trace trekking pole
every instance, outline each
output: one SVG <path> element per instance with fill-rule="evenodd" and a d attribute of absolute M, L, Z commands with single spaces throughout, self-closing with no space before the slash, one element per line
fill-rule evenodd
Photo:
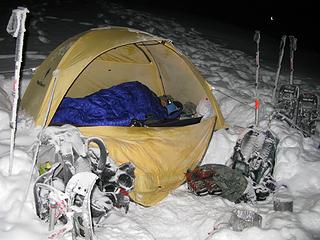
<path fill-rule="evenodd" d="M 257 31 L 256 29 L 254 36 L 254 41 L 255 41 L 257 46 L 256 55 L 256 66 L 257 64 L 256 73 L 255 91 L 255 125 L 258 126 L 259 122 L 259 110 L 260 104 L 258 96 L 258 88 L 259 74 L 259 70 L 260 66 L 259 61 L 260 54 L 259 50 L 260 38 L 260 31 Z"/>
<path fill-rule="evenodd" d="M 272 100 L 274 104 L 275 102 L 276 93 L 278 85 L 278 84 L 281 68 L 282 61 L 284 53 L 285 44 L 286 42 L 286 37 L 288 36 L 284 35 L 283 35 L 281 39 L 280 45 L 279 58 L 278 64 L 278 68 L 276 73 L 275 84 L 273 91 L 273 95 Z"/>
<path fill-rule="evenodd" d="M 54 96 L 60 72 L 58 71 L 60 70 L 54 70 L 52 74 L 54 78 L 53 85 L 51 92 L 50 97 L 48 104 L 46 114 L 45 112 L 45 117 L 38 135 L 38 140 L 36 144 L 36 148 L 34 152 L 31 170 L 30 169 L 30 174 L 28 183 L 24 197 L 19 212 L 19 216 L 21 215 L 24 205 L 23 203 L 26 201 L 27 197 L 31 184 L 34 171 L 37 162 L 37 158 L 39 153 L 43 131 L 44 128 L 47 124 L 49 113 L 51 109 L 52 103 Z"/>
<path fill-rule="evenodd" d="M 294 84 L 293 83 L 293 75 L 294 69 L 293 65 L 294 61 L 294 52 L 296 51 L 297 47 L 297 39 L 293 36 L 289 36 L 290 44 L 290 85 Z"/>
<path fill-rule="evenodd" d="M 22 63 L 23 48 L 24 32 L 26 31 L 25 26 L 26 14 L 29 13 L 28 8 L 18 7 L 17 9 L 13 10 L 7 26 L 7 32 L 15 38 L 17 38 L 16 44 L 15 55 L 15 64 L 14 87 L 14 100 L 12 109 L 12 113 L 10 125 L 11 131 L 10 147 L 9 170 L 9 175 L 11 175 L 13 166 L 15 138 L 17 125 L 16 121 L 17 121 L 18 102 L 19 96 L 20 75 L 21 61 Z"/>

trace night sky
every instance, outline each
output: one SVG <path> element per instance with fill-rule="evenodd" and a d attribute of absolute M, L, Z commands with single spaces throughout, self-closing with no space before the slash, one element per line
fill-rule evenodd
<path fill-rule="evenodd" d="M 309 1 L 302 1 L 298 2 L 291 0 L 267 0 L 263 1 L 259 0 L 244 0 L 234 1 L 222 0 L 218 1 L 214 0 L 210 1 L 195 0 L 191 1 L 162 1 L 140 0 L 116 0 L 129 7 L 149 10 L 160 13 L 167 13 L 174 17 L 175 14 L 183 14 L 190 17 L 196 21 L 199 20 L 208 22 L 219 21 L 233 24 L 252 31 L 258 30 L 270 36 L 280 39 L 283 34 L 289 35 L 293 35 L 298 39 L 300 47 L 311 50 L 316 50 L 320 53 L 317 35 L 318 24 L 320 23 L 320 11 L 315 2 Z"/>
<path fill-rule="evenodd" d="M 210 22 L 218 21 L 233 24 L 252 31 L 259 30 L 264 34 L 280 39 L 283 34 L 290 35 L 294 35 L 298 40 L 298 47 L 319 52 L 320 54 L 320 49 L 316 35 L 319 28 L 320 11 L 315 1 L 306 0 L 297 2 L 292 0 L 240 0 L 236 1 L 220 0 L 214 0 L 208 1 L 200 0 L 178 1 L 137 0 L 104 0 L 108 3 L 110 2 L 119 3 L 129 8 L 146 11 L 159 15 L 178 16 L 191 21 L 198 21 L 207 22 L 210 26 Z M 27 6 L 42 2 L 41 0 L 0 0 L 0 20 L 6 22 L 11 14 L 11 9 L 20 6 Z M 81 3 L 87 3 L 94 4 L 95 0 L 49 0 L 47 1 L 58 2 L 62 5 L 68 5 L 73 4 L 81 8 Z M 60 8 L 61 11 L 65 8 Z"/>

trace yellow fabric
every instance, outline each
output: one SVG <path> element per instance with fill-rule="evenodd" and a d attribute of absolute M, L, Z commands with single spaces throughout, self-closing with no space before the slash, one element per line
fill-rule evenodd
<path fill-rule="evenodd" d="M 86 136 L 99 136 L 103 138 L 111 155 L 116 162 L 121 163 L 130 161 L 136 165 L 136 182 L 135 189 L 131 196 L 135 201 L 143 205 L 150 206 L 155 204 L 167 196 L 169 192 L 179 186 L 184 180 L 184 174 L 188 168 L 193 168 L 200 162 L 204 155 L 211 137 L 213 130 L 225 127 L 224 120 L 219 107 L 207 83 L 189 59 L 181 53 L 168 40 L 139 31 L 126 28 L 112 27 L 89 30 L 67 40 L 55 49 L 38 68 L 31 81 L 21 101 L 22 108 L 32 115 L 37 125 L 48 125 L 60 103 L 65 96 L 74 97 L 82 97 L 101 89 L 125 82 L 134 80 L 142 82 L 158 95 L 169 94 L 182 103 L 189 101 L 197 104 L 201 98 L 205 97 L 209 99 L 214 110 L 215 116 L 209 120 L 185 127 L 143 128 L 101 126 L 89 127 L 81 127 L 80 129 Z"/>
<path fill-rule="evenodd" d="M 130 161 L 134 163 L 136 167 L 136 181 L 134 191 L 130 195 L 134 201 L 149 206 L 156 204 L 169 194 L 170 191 L 176 188 L 184 182 L 187 169 L 193 169 L 201 160 L 205 152 L 211 137 L 212 130 L 215 122 L 214 118 L 209 119 L 198 124 L 181 127 L 154 127 L 150 128 L 124 127 L 82 127 L 78 129 L 85 135 L 100 136 L 105 142 L 111 157 L 121 163 Z"/>

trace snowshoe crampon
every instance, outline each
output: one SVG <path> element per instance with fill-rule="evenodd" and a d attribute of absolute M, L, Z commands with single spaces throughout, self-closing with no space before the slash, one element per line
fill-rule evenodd
<path fill-rule="evenodd" d="M 231 166 L 233 169 L 237 169 L 242 172 L 242 174 L 251 179 L 253 183 L 253 188 L 255 192 L 257 200 L 265 200 L 269 193 L 275 189 L 276 185 L 275 181 L 272 177 L 275 161 L 276 151 L 279 140 L 274 136 L 270 130 L 264 130 L 257 128 L 253 127 L 249 127 L 240 135 L 238 139 L 234 148 L 234 152 L 231 158 Z"/>
<path fill-rule="evenodd" d="M 242 197 L 246 189 L 247 185 L 247 181 L 245 177 L 239 172 L 234 170 L 227 166 L 219 164 L 207 164 L 200 166 L 196 167 L 193 171 L 189 171 L 186 173 L 186 177 L 188 188 L 190 191 L 199 196 L 201 196 L 209 194 L 214 195 L 218 195 L 231 201 L 234 202 Z"/>
<path fill-rule="evenodd" d="M 73 239 L 96 239 L 94 232 L 94 227 L 102 218 L 107 216 L 113 208 L 128 210 L 130 201 L 129 193 L 134 187 L 134 172 L 135 168 L 132 163 L 127 163 L 117 166 L 109 156 L 104 144 L 102 140 L 94 137 L 86 138 L 81 135 L 77 128 L 69 125 L 60 127 L 49 127 L 42 133 L 40 141 L 41 143 L 38 158 L 38 166 L 41 170 L 41 174 L 35 182 L 33 191 L 35 201 L 36 213 L 41 220 L 49 223 L 49 231 L 54 230 L 55 225 L 59 222 L 66 225 L 62 228 L 52 234 L 52 238 L 56 238 L 64 234 L 68 231 L 72 231 Z M 95 144 L 99 148 L 91 148 Z"/>

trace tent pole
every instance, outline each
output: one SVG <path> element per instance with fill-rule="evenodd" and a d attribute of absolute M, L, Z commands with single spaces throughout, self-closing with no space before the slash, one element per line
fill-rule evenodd
<path fill-rule="evenodd" d="M 38 139 L 41 139 L 44 127 L 46 126 L 49 114 L 51 108 L 54 95 L 58 79 L 57 81 L 57 79 L 59 74 L 59 70 L 55 70 L 52 74 L 54 78 L 54 81 L 53 86 L 48 104 L 46 114 L 40 130 L 39 132 Z M 34 154 L 32 163 L 32 167 L 30 173 L 29 179 L 26 191 L 19 214 L 20 215 L 22 211 L 24 204 L 23 204 L 26 200 L 30 187 L 34 170 L 34 169 L 36 165 L 38 154 L 40 148 L 41 142 L 42 141 L 38 140 Z"/>
<path fill-rule="evenodd" d="M 144 46 L 150 56 L 146 55 L 151 58 L 155 65 L 157 69 L 158 74 L 161 84 L 162 89 L 159 89 L 163 91 L 159 94 L 161 95 L 165 95 L 165 89 L 164 85 L 163 80 L 159 66 L 157 62 L 153 56 L 153 55 L 150 50 L 150 49 L 147 48 L 145 44 Z"/>

